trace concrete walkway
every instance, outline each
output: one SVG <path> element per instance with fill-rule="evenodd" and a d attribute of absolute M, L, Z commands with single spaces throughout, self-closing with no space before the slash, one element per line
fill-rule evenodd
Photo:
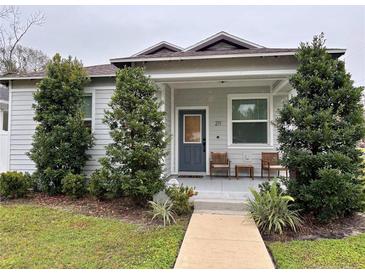
<path fill-rule="evenodd" d="M 266 268 L 273 269 L 274 265 L 257 228 L 252 219 L 246 215 L 233 215 L 232 212 L 223 213 L 213 212 L 194 212 L 191 219 L 180 250 L 177 260 L 175 264 L 175 268 L 216 269 L 222 269 L 257 268 L 261 269 Z"/>

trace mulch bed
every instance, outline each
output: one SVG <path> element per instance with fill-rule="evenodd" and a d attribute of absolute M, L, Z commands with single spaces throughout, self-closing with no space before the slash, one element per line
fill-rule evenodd
<path fill-rule="evenodd" d="M 328 224 L 323 224 L 316 222 L 313 217 L 308 215 L 303 217 L 304 221 L 304 225 L 296 232 L 290 231 L 286 231 L 281 235 L 275 234 L 267 235 L 263 234 L 262 236 L 265 241 L 279 241 L 302 240 L 332 239 L 340 239 L 349 236 L 357 235 L 365 232 L 365 213 L 357 213 L 352 216 L 340 219 L 332 222 Z"/>
<path fill-rule="evenodd" d="M 136 205 L 130 198 L 120 198 L 111 200 L 101 201 L 91 197 L 86 197 L 78 199 L 73 199 L 64 195 L 51 196 L 41 193 L 32 193 L 27 198 L 11 200 L 5 200 L 0 203 L 7 204 L 32 204 L 61 209 L 90 216 L 101 217 L 106 217 L 120 219 L 132 223 L 151 226 L 159 225 L 159 222 L 155 221 L 151 221 L 151 214 L 149 208 Z M 179 220 L 183 221 L 188 220 L 189 216 L 185 217 L 180 217 Z"/>

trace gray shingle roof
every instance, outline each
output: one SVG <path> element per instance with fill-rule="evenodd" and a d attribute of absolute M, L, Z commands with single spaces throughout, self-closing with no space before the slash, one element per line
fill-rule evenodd
<path fill-rule="evenodd" d="M 248 56 L 249 58 L 250 55 L 255 56 L 276 55 L 274 54 L 283 55 L 293 55 L 299 49 L 295 48 L 257 48 L 253 49 L 241 49 L 218 51 L 190 51 L 172 52 L 168 52 L 158 53 L 151 55 L 142 55 L 127 57 L 110 59 L 111 63 L 135 62 L 142 61 L 150 61 L 167 58 L 178 59 L 191 58 L 204 59 L 204 57 L 214 58 L 216 56 L 220 56 L 237 55 L 237 57 L 240 55 Z M 328 52 L 340 56 L 345 53 L 345 49 L 340 49 L 332 48 L 327 50 Z"/>
<path fill-rule="evenodd" d="M 115 65 L 111 64 L 104 64 L 100 65 L 97 65 L 84 67 L 90 77 L 94 77 L 109 76 L 115 75 L 117 68 Z M 34 72 L 19 74 L 7 74 L 0 77 L 0 80 L 4 80 L 10 78 L 32 78 L 36 79 L 39 78 L 43 78 L 45 75 L 45 71 L 40 71 L 42 72 Z"/>
<path fill-rule="evenodd" d="M 295 48 L 258 48 L 254 49 L 237 49 L 233 50 L 217 51 L 196 51 L 174 52 L 170 52 L 160 53 L 162 54 L 157 53 L 153 55 L 140 55 L 134 57 L 136 58 L 146 58 L 169 57 L 177 57 L 200 56 L 222 55 L 241 54 L 250 54 L 265 53 L 288 52 L 295 52 L 298 50 Z M 128 57 L 124 58 L 120 58 L 123 59 L 127 59 Z"/>

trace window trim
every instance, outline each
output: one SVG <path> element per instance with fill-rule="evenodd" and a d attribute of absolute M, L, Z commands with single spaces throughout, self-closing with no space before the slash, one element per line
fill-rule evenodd
<path fill-rule="evenodd" d="M 82 96 L 90 96 L 90 94 L 92 98 L 91 111 L 91 118 L 84 118 L 83 121 L 91 121 L 91 128 L 92 134 L 95 130 L 95 90 L 84 90 L 84 95 Z"/>
<path fill-rule="evenodd" d="M 251 94 L 227 94 L 227 133 L 228 147 L 231 148 L 268 148 L 272 147 L 272 135 L 273 135 L 271 122 L 273 113 L 271 113 L 272 107 L 272 94 L 263 94 L 253 93 Z M 267 119 L 265 120 L 234 120 L 234 122 L 246 122 L 250 123 L 255 122 L 264 122 L 266 121 L 267 125 L 267 143 L 233 143 L 233 135 L 232 131 L 233 127 L 232 112 L 232 101 L 241 99 L 267 99 Z"/>

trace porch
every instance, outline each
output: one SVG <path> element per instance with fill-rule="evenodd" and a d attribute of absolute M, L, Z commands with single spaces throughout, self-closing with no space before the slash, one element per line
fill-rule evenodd
<path fill-rule="evenodd" d="M 205 176 L 210 174 L 211 152 L 226 152 L 230 163 L 230 174 L 234 177 L 236 165 L 252 166 L 253 175 L 257 178 L 261 178 L 261 162 L 262 152 L 276 152 L 278 146 L 275 122 L 278 110 L 288 98 L 294 92 L 288 81 L 289 73 L 272 72 L 272 74 L 235 78 L 226 76 L 221 78 L 212 77 L 205 79 L 182 78 L 178 79 L 158 79 L 158 83 L 161 89 L 162 110 L 166 112 L 166 132 L 170 137 L 170 144 L 165 162 L 166 176 L 180 176 L 179 180 L 195 186 L 205 193 L 214 196 L 218 189 L 221 194 L 216 194 L 220 197 L 226 192 L 230 192 L 229 197 L 245 197 L 250 186 L 256 186 L 262 179 L 256 179 L 252 181 L 244 179 L 230 181 L 220 177 L 211 179 L 203 177 L 199 180 L 192 178 L 181 178 L 181 175 Z"/>
<path fill-rule="evenodd" d="M 176 182 L 185 186 L 195 187 L 195 190 L 199 193 L 192 198 L 195 200 L 215 200 L 238 201 L 242 202 L 251 196 L 250 192 L 250 188 L 257 189 L 259 184 L 269 179 L 265 178 L 255 177 L 253 181 L 251 178 L 246 177 L 242 177 L 238 179 L 234 177 L 229 178 L 223 177 L 214 177 L 204 176 L 197 178 L 191 177 L 187 177 L 171 176 L 169 183 Z"/>

